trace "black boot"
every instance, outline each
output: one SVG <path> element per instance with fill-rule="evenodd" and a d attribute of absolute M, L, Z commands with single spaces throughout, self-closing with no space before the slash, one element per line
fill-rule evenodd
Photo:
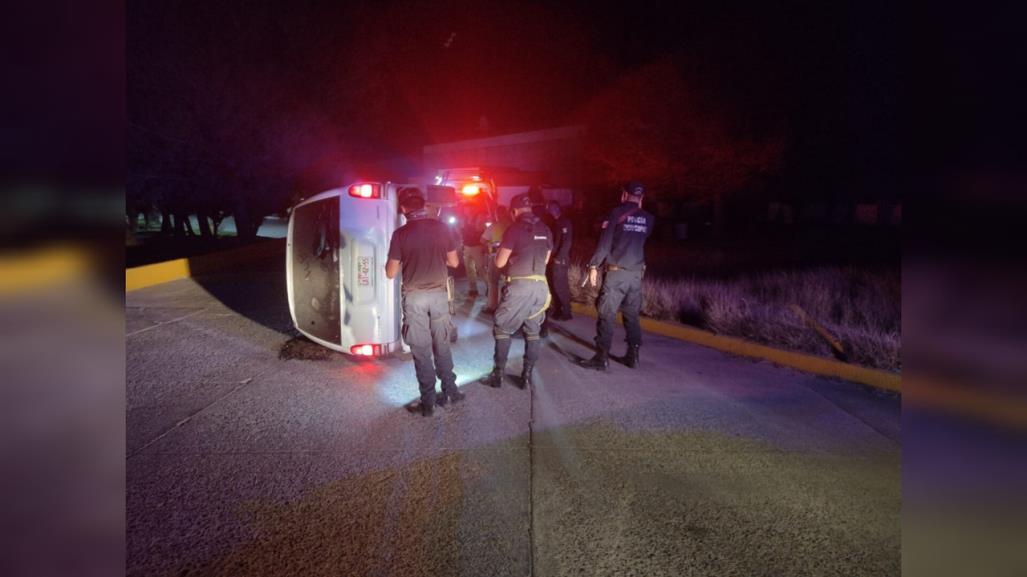
<path fill-rule="evenodd" d="M 488 375 L 479 381 L 483 384 L 495 388 L 501 387 L 504 376 L 504 369 L 499 367 L 494 367 L 493 371 Z"/>
<path fill-rule="evenodd" d="M 525 362 L 522 369 L 521 380 L 522 385 L 521 386 L 522 389 L 526 389 L 530 386 L 533 386 L 533 375 L 534 363 L 529 362 Z"/>
<path fill-rule="evenodd" d="M 604 351 L 598 351 L 591 359 L 580 361 L 580 365 L 583 367 L 601 371 L 607 371 L 609 364 L 608 353 Z"/>
<path fill-rule="evenodd" d="M 639 363 L 639 353 L 640 345 L 629 345 L 627 352 L 625 356 L 625 365 L 630 368 L 636 368 Z"/>
<path fill-rule="evenodd" d="M 448 390 L 444 390 L 438 398 L 436 402 L 437 406 L 444 406 L 451 401 L 454 405 L 455 404 L 463 400 L 467 396 L 460 392 L 454 383 Z"/>
<path fill-rule="evenodd" d="M 425 417 L 429 417 L 433 415 L 434 406 L 437 402 L 437 399 L 427 403 L 419 399 L 407 404 L 405 408 L 412 413 L 419 413 Z"/>

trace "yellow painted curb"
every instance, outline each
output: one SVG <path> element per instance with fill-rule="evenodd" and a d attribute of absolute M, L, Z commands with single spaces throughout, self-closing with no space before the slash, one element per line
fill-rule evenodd
<path fill-rule="evenodd" d="M 284 243 L 284 239 L 276 241 L 271 240 L 251 245 L 198 256 L 167 261 L 125 269 L 126 292 L 172 281 L 191 277 L 206 273 L 219 271 L 231 266 L 272 254 Z"/>
<path fill-rule="evenodd" d="M 92 264 L 88 253 L 84 250 L 68 246 L 52 246 L 23 252 L 0 253 L 0 294 L 27 292 L 42 286 L 53 285 L 84 274 Z"/>
<path fill-rule="evenodd" d="M 190 277 L 189 259 L 177 259 L 168 261 L 126 269 L 126 291 L 131 291 L 162 283 Z"/>
<path fill-rule="evenodd" d="M 644 330 L 657 334 L 744 356 L 772 361 L 778 364 L 816 374 L 838 378 L 896 392 L 901 392 L 901 375 L 885 371 L 863 367 L 807 354 L 782 350 L 733 337 L 724 336 L 687 326 L 642 317 L 640 324 Z M 575 312 L 595 318 L 598 314 L 593 307 L 573 302 L 573 308 Z"/>
<path fill-rule="evenodd" d="M 1027 405 L 1024 398 L 988 390 L 977 383 L 960 383 L 928 376 L 922 377 L 912 378 L 903 401 L 909 406 L 918 406 L 963 415 L 975 416 L 994 423 L 1018 429 L 1027 429 Z"/>

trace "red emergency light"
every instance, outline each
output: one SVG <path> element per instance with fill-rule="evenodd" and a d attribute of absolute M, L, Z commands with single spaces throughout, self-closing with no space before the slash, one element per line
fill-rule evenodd
<path fill-rule="evenodd" d="M 461 192 L 466 196 L 473 196 L 479 194 L 480 189 L 479 185 L 473 184 L 467 184 L 462 187 Z"/>
<path fill-rule="evenodd" d="M 379 185 L 367 183 L 351 185 L 348 190 L 350 196 L 368 199 L 376 199 L 381 198 L 381 190 Z"/>
<path fill-rule="evenodd" d="M 355 345 L 350 348 L 350 354 L 358 356 L 379 356 L 381 352 L 381 344 L 358 344 L 360 345 Z"/>

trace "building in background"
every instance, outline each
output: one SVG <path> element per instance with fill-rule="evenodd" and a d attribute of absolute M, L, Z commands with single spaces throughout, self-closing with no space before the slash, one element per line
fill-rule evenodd
<path fill-rule="evenodd" d="M 423 148 L 422 167 L 425 174 L 436 175 L 448 170 L 470 168 L 478 168 L 489 173 L 496 180 L 498 202 L 507 206 L 513 196 L 525 191 L 532 185 L 542 186 L 548 197 L 557 199 L 563 204 L 578 207 L 581 201 L 580 192 L 587 176 L 584 172 L 582 149 L 583 126 L 565 126 L 540 130 L 428 145 Z"/>

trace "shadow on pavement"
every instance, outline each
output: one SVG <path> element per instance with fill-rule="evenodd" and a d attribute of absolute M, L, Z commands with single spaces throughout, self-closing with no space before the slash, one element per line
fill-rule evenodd
<path fill-rule="evenodd" d="M 188 259 L 192 280 L 209 294 L 234 312 L 263 326 L 290 337 L 298 336 L 298 332 L 294 330 L 289 312 L 285 268 L 285 244 L 283 240 L 271 240 L 253 247 L 253 256 L 248 256 L 244 262 L 225 262 L 210 255 Z"/>

